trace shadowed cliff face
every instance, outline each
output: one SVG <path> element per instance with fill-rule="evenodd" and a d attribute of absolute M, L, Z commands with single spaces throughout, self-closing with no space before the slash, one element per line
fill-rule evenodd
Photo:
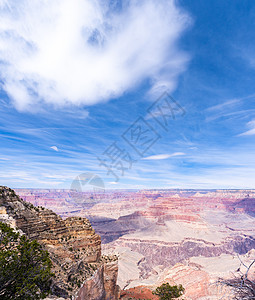
<path fill-rule="evenodd" d="M 95 233 L 88 219 L 79 217 L 70 217 L 64 220 L 52 211 L 41 207 L 35 207 L 31 204 L 24 201 L 17 196 L 14 191 L 5 187 L 0 187 L 0 220 L 8 223 L 12 226 L 17 228 L 27 235 L 30 239 L 37 239 L 48 251 L 53 264 L 53 271 L 55 275 L 52 286 L 52 291 L 54 295 L 68 298 L 75 295 L 76 299 L 82 300 L 105 299 L 117 299 L 117 289 L 116 282 L 118 269 L 116 256 L 106 257 L 108 256 L 101 257 L 101 240 L 99 235 Z M 90 291 L 92 280 L 97 276 L 98 285 L 98 289 L 94 288 Z M 86 295 L 91 294 L 95 295 L 89 299 Z"/>
<path fill-rule="evenodd" d="M 117 220 L 108 218 L 107 219 L 103 218 L 90 217 L 90 220 L 93 225 L 93 227 L 97 228 L 97 233 L 101 236 L 103 245 L 104 244 L 115 241 L 122 236 L 129 234 L 150 226 L 153 223 L 138 212 L 118 218 Z"/>
<path fill-rule="evenodd" d="M 242 200 L 232 204 L 233 205 L 229 206 L 229 210 L 232 211 L 240 212 L 244 212 L 252 216 L 253 217 L 255 217 L 255 198 L 251 198 L 250 197 L 242 199 Z"/>

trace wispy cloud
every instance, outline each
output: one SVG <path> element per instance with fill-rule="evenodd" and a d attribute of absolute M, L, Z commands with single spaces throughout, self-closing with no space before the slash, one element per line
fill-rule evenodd
<path fill-rule="evenodd" d="M 220 118 L 231 118 L 235 117 L 236 118 L 247 115 L 251 113 L 254 113 L 255 110 L 249 107 L 249 109 L 245 109 L 243 108 L 244 106 L 243 105 L 249 101 L 252 103 L 253 100 L 254 102 L 255 94 L 251 94 L 249 95 L 244 97 L 228 100 L 216 105 L 210 107 L 206 109 L 206 112 L 210 114 L 206 116 L 206 121 L 210 122 Z"/>
<path fill-rule="evenodd" d="M 207 107 L 207 111 L 220 111 L 224 109 L 229 109 L 230 106 L 231 108 L 241 101 L 243 99 L 231 99 L 233 100 L 229 100 L 219 104 L 212 106 L 208 108 Z"/>
<path fill-rule="evenodd" d="M 50 148 L 56 151 L 57 153 L 59 150 L 57 146 L 56 146 L 51 146 Z"/>
<path fill-rule="evenodd" d="M 27 0 L 15 1 L 9 0 L 0 2 L 0 45 L 1 67 L 0 73 L 4 88 L 18 110 L 32 110 L 43 102 L 57 106 L 72 105 L 90 105 L 119 96 L 124 92 L 134 87 L 144 79 L 151 78 L 157 86 L 167 78 L 166 84 L 171 91 L 175 85 L 177 76 L 184 70 L 187 60 L 187 55 L 178 49 L 177 42 L 184 30 L 190 23 L 190 17 L 176 6 L 176 2 L 163 0 L 155 1 L 130 1 L 123 11 L 112 9 L 112 1 L 67 0 L 37 1 Z"/>
<path fill-rule="evenodd" d="M 246 136 L 255 135 L 255 120 L 253 120 L 247 123 L 247 127 L 250 128 L 249 130 L 244 132 L 238 135 L 241 136 Z"/>
<path fill-rule="evenodd" d="M 168 154 L 164 154 L 154 155 L 142 158 L 144 159 L 142 160 L 162 160 L 177 156 L 185 155 L 185 153 L 181 152 L 174 152 L 176 153 Z"/>

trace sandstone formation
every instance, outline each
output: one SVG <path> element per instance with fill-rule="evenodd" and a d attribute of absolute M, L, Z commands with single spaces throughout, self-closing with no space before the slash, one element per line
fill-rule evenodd
<path fill-rule="evenodd" d="M 178 197 L 164 192 L 160 198 L 158 192 L 155 199 L 143 192 L 143 196 L 148 198 L 147 205 L 129 215 L 122 216 L 114 220 L 105 221 L 108 216 L 104 215 L 105 219 L 91 218 L 93 225 L 105 242 L 103 248 L 106 252 L 115 250 L 119 252 L 119 283 L 123 290 L 122 297 L 130 296 L 129 291 L 136 294 L 136 299 L 143 298 L 143 293 L 140 294 L 133 290 L 135 287 L 144 286 L 146 291 L 149 287 L 154 287 L 165 281 L 184 285 L 186 290 L 185 299 L 219 299 L 225 292 L 213 285 L 222 276 L 229 277 L 234 270 L 232 265 L 232 257 L 237 258 L 237 254 L 242 255 L 255 248 L 255 220 L 251 213 L 254 203 L 252 199 L 243 201 L 247 195 L 247 191 L 216 191 L 212 192 L 195 193 L 189 192 L 183 193 L 179 192 Z M 218 258 L 221 264 L 226 263 L 226 269 L 228 273 L 212 275 L 212 271 L 205 268 L 212 258 Z M 199 267 L 195 264 L 190 263 L 191 258 L 208 258 L 205 266 Z M 88 213 L 96 215 L 96 204 Z M 231 259 L 224 260 L 224 255 L 228 255 Z M 132 268 L 126 263 L 129 259 L 132 264 Z M 151 295 L 147 290 L 149 300 Z M 135 211 L 135 202 L 132 203 Z M 137 198 L 141 197 L 140 193 Z"/>
<path fill-rule="evenodd" d="M 55 274 L 52 285 L 52 290 L 53 296 L 83 300 L 113 300 L 117 299 L 118 291 L 116 284 L 118 269 L 117 260 L 117 256 L 101 256 L 101 240 L 99 235 L 95 233 L 88 219 L 80 217 L 70 217 L 64 220 L 52 211 L 41 207 L 36 207 L 29 203 L 24 201 L 12 190 L 6 187 L 0 187 L 0 221 L 6 222 L 15 227 L 32 239 L 37 239 L 48 251 L 53 264 L 53 271 Z"/>
<path fill-rule="evenodd" d="M 88 218 L 96 232 L 101 236 L 104 253 L 119 253 L 119 260 L 118 283 L 123 290 L 122 297 L 129 297 L 131 292 L 136 299 L 151 299 L 151 289 L 165 281 L 180 283 L 185 285 L 186 291 L 185 299 L 219 299 L 224 293 L 213 285 L 219 277 L 228 277 L 237 266 L 233 266 L 232 261 L 237 259 L 237 254 L 245 255 L 255 248 L 255 220 L 254 216 L 255 190 L 139 190 L 129 190 L 108 191 L 97 196 L 88 208 L 88 203 L 94 196 L 89 192 L 80 193 L 80 197 L 84 199 L 84 203 L 75 201 L 70 190 L 55 191 L 27 190 L 16 190 L 29 201 L 37 205 L 44 201 L 45 205 L 57 211 L 61 211 L 61 215 L 65 217 L 79 216 Z M 209 266 L 217 263 L 218 266 L 225 265 L 227 269 L 223 272 L 215 272 Z M 144 288 L 145 295 L 139 294 L 139 290 Z"/>
<path fill-rule="evenodd" d="M 181 284 L 185 287 L 185 293 L 182 297 L 182 299 L 189 300 L 219 300 L 217 299 L 226 300 L 233 299 L 233 290 L 230 288 L 223 285 L 218 282 L 218 278 L 228 278 L 228 279 L 241 276 L 241 272 L 245 273 L 247 269 L 240 262 L 239 258 L 240 258 L 245 265 L 249 265 L 254 260 L 255 251 L 251 250 L 246 254 L 239 257 L 225 254 L 218 257 L 193 257 L 184 264 L 179 263 L 172 267 L 164 269 L 160 276 L 154 276 L 149 284 L 148 280 L 146 285 L 142 285 L 123 290 L 121 293 L 121 299 L 125 300 L 130 299 L 154 299 L 152 293 L 155 288 L 163 283 L 168 282 L 172 285 Z M 254 281 L 255 273 L 255 265 L 249 270 L 249 276 Z"/>

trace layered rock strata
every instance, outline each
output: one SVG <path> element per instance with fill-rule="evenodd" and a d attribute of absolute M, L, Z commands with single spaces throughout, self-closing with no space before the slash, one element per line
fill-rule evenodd
<path fill-rule="evenodd" d="M 35 239 L 45 247 L 48 251 L 53 264 L 53 271 L 55 274 L 51 288 L 53 296 L 72 299 L 85 300 L 113 300 L 117 299 L 118 289 L 116 283 L 118 270 L 117 257 L 113 255 L 101 257 L 101 239 L 99 235 L 95 233 L 88 219 L 80 217 L 70 217 L 64 220 L 52 211 L 41 207 L 35 207 L 31 204 L 24 201 L 12 190 L 6 187 L 0 187 L 0 221 L 5 222 L 16 228 L 26 235 L 31 239 Z"/>

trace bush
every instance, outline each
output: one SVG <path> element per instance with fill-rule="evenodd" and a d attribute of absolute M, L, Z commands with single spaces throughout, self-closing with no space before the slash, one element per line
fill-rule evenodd
<path fill-rule="evenodd" d="M 51 271 L 51 267 L 52 265 L 47 251 L 43 250 L 42 246 L 36 241 L 31 241 L 24 235 L 20 236 L 20 234 L 15 232 L 10 226 L 4 223 L 0 222 L 0 299 L 5 300 L 16 299 L 24 299 L 28 300 L 45 298 L 50 292 L 51 279 L 54 275 Z"/>
<path fill-rule="evenodd" d="M 185 289 L 184 288 L 182 285 L 178 285 L 172 286 L 168 283 L 166 283 L 156 288 L 156 290 L 152 293 L 155 295 L 159 296 L 159 299 L 162 300 L 169 300 L 178 298 L 182 295 L 183 295 Z"/>

